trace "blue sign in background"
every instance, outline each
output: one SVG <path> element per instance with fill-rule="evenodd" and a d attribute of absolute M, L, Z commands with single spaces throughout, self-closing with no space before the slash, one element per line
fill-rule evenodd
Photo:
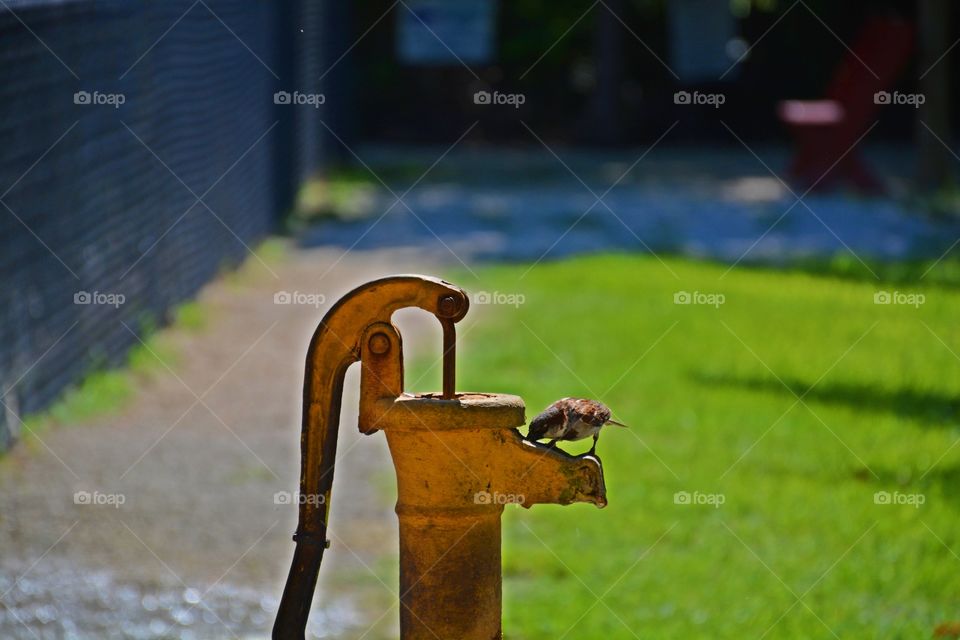
<path fill-rule="evenodd" d="M 397 54 L 401 61 L 408 64 L 433 65 L 457 64 L 459 60 L 469 64 L 490 62 L 493 56 L 494 42 L 495 0 L 407 0 L 407 8 L 399 7 L 397 22 Z"/>

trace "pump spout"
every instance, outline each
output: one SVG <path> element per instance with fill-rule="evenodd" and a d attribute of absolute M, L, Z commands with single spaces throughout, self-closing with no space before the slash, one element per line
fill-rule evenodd
<path fill-rule="evenodd" d="M 501 504 L 514 503 L 528 507 L 534 504 L 568 504 L 585 501 L 602 508 L 607 504 L 602 465 L 598 457 L 591 455 L 572 456 L 558 449 L 525 440 L 516 428 L 524 423 L 524 403 L 519 397 L 503 394 L 461 393 L 453 400 L 444 400 L 436 394 L 383 398 L 368 404 L 368 411 L 361 410 L 361 431 L 366 423 L 377 424 L 387 435 L 398 476 L 400 502 L 422 506 L 435 505 L 449 508 L 481 503 L 486 493 Z M 384 376 L 369 376 L 381 381 Z M 365 386 L 362 378 L 361 397 Z"/>
<path fill-rule="evenodd" d="M 528 508 L 534 504 L 559 504 L 563 505 L 579 502 L 591 503 L 600 508 L 607 506 L 606 491 L 601 460 L 593 455 L 572 456 L 558 449 L 524 440 L 516 430 L 502 433 L 503 446 L 497 455 L 502 461 L 502 468 L 499 475 L 500 481 L 509 493 L 522 493 L 524 498 L 520 505 Z"/>

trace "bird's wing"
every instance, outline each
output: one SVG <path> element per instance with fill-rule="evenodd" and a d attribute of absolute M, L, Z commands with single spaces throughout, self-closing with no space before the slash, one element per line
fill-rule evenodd
<path fill-rule="evenodd" d="M 536 416 L 530 423 L 527 435 L 528 440 L 538 440 L 544 438 L 546 433 L 554 427 L 562 426 L 566 419 L 562 408 L 555 403 Z"/>
<path fill-rule="evenodd" d="M 603 404 L 597 401 L 589 399 L 577 399 L 573 401 L 573 408 L 579 416 L 582 421 L 593 426 L 602 426 L 611 418 L 611 411 Z"/>

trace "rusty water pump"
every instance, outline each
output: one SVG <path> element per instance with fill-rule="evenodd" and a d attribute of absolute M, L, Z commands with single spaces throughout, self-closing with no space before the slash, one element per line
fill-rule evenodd
<path fill-rule="evenodd" d="M 525 423 L 523 399 L 513 395 L 455 392 L 455 324 L 465 316 L 470 305 L 465 291 L 449 283 L 427 276 L 407 275 L 383 278 L 358 287 L 337 302 L 318 325 L 307 352 L 301 444 L 302 450 L 300 496 L 316 496 L 317 500 L 301 500 L 294 557 L 273 630 L 273 640 L 302 640 L 323 554 L 329 544 L 326 538 L 344 375 L 350 364 L 361 361 L 359 428 L 362 433 L 385 432 L 397 474 L 400 535 L 400 627 L 402 640 L 489 640 L 501 637 L 501 516 L 506 495 L 523 504 L 591 502 L 602 508 L 606 503 L 602 466 L 595 456 L 571 456 L 559 450 L 525 441 L 516 428 Z M 390 319 L 396 309 L 416 306 L 437 316 L 443 329 L 443 393 L 412 395 L 403 393 L 403 359 L 401 335 Z"/>

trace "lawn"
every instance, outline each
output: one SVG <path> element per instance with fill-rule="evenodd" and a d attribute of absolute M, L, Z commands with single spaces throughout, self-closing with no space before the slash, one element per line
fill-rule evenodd
<path fill-rule="evenodd" d="M 960 376 L 960 290 L 937 278 L 891 281 L 802 272 L 736 268 L 687 261 L 621 256 L 597 256 L 541 265 L 485 267 L 478 276 L 460 272 L 453 281 L 470 290 L 523 295 L 523 304 L 476 306 L 468 315 L 458 358 L 459 388 L 516 393 L 526 400 L 529 418 L 557 397 L 578 395 L 601 398 L 631 430 L 612 429 L 599 439 L 610 503 L 604 511 L 588 505 L 508 507 L 504 519 L 505 635 L 511 639 L 558 638 L 905 638 L 954 637 L 960 627 L 960 447 L 956 447 Z M 874 304 L 875 293 L 885 291 L 926 296 L 922 304 Z M 674 304 L 677 291 L 703 294 L 695 297 L 723 304 Z M 564 445 L 571 453 L 587 450 L 589 442 Z"/>

